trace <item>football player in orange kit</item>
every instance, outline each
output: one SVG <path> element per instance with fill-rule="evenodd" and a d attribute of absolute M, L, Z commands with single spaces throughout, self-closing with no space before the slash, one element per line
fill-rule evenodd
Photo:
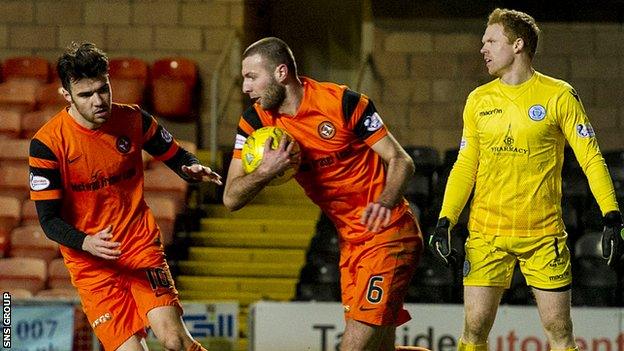
<path fill-rule="evenodd" d="M 71 105 L 59 112 L 34 135 L 30 147 L 30 175 L 31 197 L 35 202 L 41 226 L 48 237 L 60 244 L 65 263 L 71 274 L 72 283 L 77 289 L 85 312 L 96 334 L 106 350 L 146 350 L 145 329 L 149 325 L 166 350 L 185 351 L 206 350 L 191 337 L 181 319 L 182 311 L 160 240 L 160 231 L 143 197 L 144 174 L 141 151 L 146 150 L 188 182 L 208 181 L 221 184 L 220 176 L 201 164 L 194 155 L 183 149 L 166 129 L 159 125 L 152 116 L 135 105 L 113 104 L 108 72 L 108 57 L 91 43 L 73 43 L 58 60 L 57 70 L 63 86 L 62 94 Z"/>
<path fill-rule="evenodd" d="M 342 301 L 345 310 L 346 326 L 341 343 L 341 350 L 395 350 L 395 328 L 411 318 L 403 308 L 404 295 L 422 252 L 422 236 L 417 222 L 402 194 L 407 180 L 414 171 L 413 161 L 388 131 L 370 99 L 343 86 L 331 83 L 321 83 L 297 74 L 295 59 L 286 43 L 277 38 L 265 38 L 253 44 L 244 51 L 242 65 L 243 91 L 256 101 L 241 117 L 236 138 L 233 159 L 229 168 L 224 194 L 224 204 L 231 210 L 240 209 L 276 176 L 301 159 L 301 165 L 295 177 L 307 194 L 332 220 L 340 235 L 340 262 Z M 247 137 L 255 130 L 265 126 L 275 126 L 285 129 L 301 146 L 301 154 L 291 155 L 293 144 L 282 138 L 277 149 L 270 149 L 270 138 L 265 146 L 263 160 L 254 172 L 245 175 L 241 160 L 241 149 Z"/>

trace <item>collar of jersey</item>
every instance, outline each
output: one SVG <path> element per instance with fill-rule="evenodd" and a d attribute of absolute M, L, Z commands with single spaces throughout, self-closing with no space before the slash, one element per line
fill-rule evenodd
<path fill-rule="evenodd" d="M 64 110 L 63 118 L 68 121 L 69 124 L 78 131 L 84 134 L 91 135 L 98 135 L 102 133 L 102 128 L 103 126 L 95 130 L 89 129 L 79 124 L 69 113 L 68 109 Z"/>
<path fill-rule="evenodd" d="M 505 84 L 499 77 L 498 82 L 499 88 L 503 94 L 509 98 L 509 99 L 513 100 L 519 97 L 536 81 L 538 76 L 538 72 L 536 70 L 531 77 L 531 78 L 524 82 L 520 84 L 516 85 L 511 85 Z"/>

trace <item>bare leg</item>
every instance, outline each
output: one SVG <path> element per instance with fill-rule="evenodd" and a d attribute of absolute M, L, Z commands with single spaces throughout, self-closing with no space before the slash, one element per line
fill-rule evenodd
<path fill-rule="evenodd" d="M 464 311 L 465 315 L 464 326 L 462 334 L 463 343 L 475 345 L 486 344 L 496 316 L 497 311 L 504 289 L 500 287 L 490 287 L 464 286 Z"/>
<path fill-rule="evenodd" d="M 536 300 L 539 313 L 544 331 L 549 341 L 552 350 L 565 350 L 577 347 L 573 335 L 573 326 L 570 314 L 571 306 L 571 294 L 570 290 L 561 292 L 545 291 L 533 288 L 533 292 Z"/>
<path fill-rule="evenodd" d="M 394 351 L 394 336 L 395 326 L 374 326 L 350 319 L 345 322 L 346 324 L 345 331 L 342 338 L 340 349 L 342 351 Z M 391 344 L 387 341 L 391 339 Z"/>
<path fill-rule="evenodd" d="M 116 349 L 116 351 L 148 351 L 148 348 L 146 343 L 143 337 L 139 337 L 138 335 L 132 335 L 132 336 Z"/>
<path fill-rule="evenodd" d="M 184 324 L 177 308 L 173 306 L 163 306 L 152 309 L 148 312 L 147 316 L 153 331 L 157 338 L 167 351 L 185 351 L 190 349 L 195 343 L 189 332 Z"/>

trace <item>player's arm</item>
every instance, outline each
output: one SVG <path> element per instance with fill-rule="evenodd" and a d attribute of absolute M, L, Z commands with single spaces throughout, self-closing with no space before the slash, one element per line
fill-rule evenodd
<path fill-rule="evenodd" d="M 592 192 L 602 212 L 605 226 L 603 233 L 602 244 L 603 256 L 607 261 L 608 265 L 614 267 L 618 265 L 624 252 L 624 227 L 613 184 L 606 164 L 600 151 L 596 137 L 579 97 L 572 87 L 568 88 L 557 100 L 557 114 L 560 126 L 588 180 Z"/>
<path fill-rule="evenodd" d="M 31 197 L 34 201 L 41 227 L 48 238 L 64 246 L 89 252 L 95 256 L 107 259 L 116 259 L 120 254 L 118 247 L 119 243 L 110 241 L 112 236 L 110 227 L 91 236 L 79 230 L 62 219 L 61 214 L 62 202 L 60 198 L 62 194 L 62 188 L 61 175 L 56 155 L 44 143 L 37 139 L 32 139 L 30 146 L 29 157 Z"/>
<path fill-rule="evenodd" d="M 268 138 L 265 143 L 262 160 L 256 169 L 249 174 L 245 174 L 242 164 L 242 160 L 237 157 L 233 157 L 229 167 L 224 191 L 223 200 L 225 206 L 229 209 L 233 211 L 240 209 L 248 203 L 274 178 L 285 171 L 292 166 L 292 158 L 291 154 L 295 143 L 288 142 L 287 137 L 283 136 L 276 149 L 271 149 L 272 138 Z"/>
<path fill-rule="evenodd" d="M 361 223 L 366 224 L 368 229 L 375 232 L 388 225 L 391 218 L 392 210 L 401 199 L 410 176 L 412 176 L 415 170 L 414 162 L 389 131 L 387 134 L 374 144 L 372 145 L 372 149 L 384 160 L 387 170 L 385 186 L 383 190 L 374 203 L 369 203 L 361 218 Z"/>
<path fill-rule="evenodd" d="M 473 95 L 471 94 L 467 100 L 463 115 L 463 130 L 458 157 L 451 170 L 446 186 L 441 210 L 436 227 L 428 240 L 428 245 L 434 256 L 447 265 L 454 264 L 456 260 L 455 253 L 451 245 L 451 229 L 457 222 L 474 186 L 479 160 L 479 145 L 478 132 L 476 126 Z"/>
<path fill-rule="evenodd" d="M 179 176 L 186 181 L 190 183 L 196 183 L 204 181 L 209 181 L 221 185 L 221 176 L 207 167 L 202 165 L 195 155 L 180 146 L 170 133 L 163 127 L 157 123 L 155 119 L 148 112 L 141 110 L 144 140 L 143 149 L 156 159 L 163 162 Z"/>

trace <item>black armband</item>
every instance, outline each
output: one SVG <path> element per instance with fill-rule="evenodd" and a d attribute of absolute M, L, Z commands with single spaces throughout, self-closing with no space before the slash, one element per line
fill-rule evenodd
<path fill-rule="evenodd" d="M 65 221 L 60 216 L 62 202 L 59 200 L 36 200 L 35 204 L 41 226 L 44 232 L 48 238 L 64 246 L 77 250 L 82 250 L 82 245 L 87 235 L 84 232 L 80 231 Z"/>

